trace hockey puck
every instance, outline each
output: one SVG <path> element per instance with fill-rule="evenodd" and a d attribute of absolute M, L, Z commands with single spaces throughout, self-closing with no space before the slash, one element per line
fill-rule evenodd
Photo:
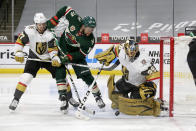
<path fill-rule="evenodd" d="M 116 111 L 115 114 L 117 116 L 121 113 L 118 111 Z"/>

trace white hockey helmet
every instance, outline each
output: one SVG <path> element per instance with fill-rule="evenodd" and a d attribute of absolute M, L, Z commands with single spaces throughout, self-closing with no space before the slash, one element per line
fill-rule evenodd
<path fill-rule="evenodd" d="M 36 13 L 34 16 L 34 23 L 46 23 L 47 19 L 43 13 Z"/>

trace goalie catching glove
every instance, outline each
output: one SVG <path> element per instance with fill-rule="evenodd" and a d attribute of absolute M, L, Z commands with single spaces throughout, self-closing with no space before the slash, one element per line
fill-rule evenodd
<path fill-rule="evenodd" d="M 94 58 L 96 58 L 102 65 L 103 61 L 105 66 L 109 66 L 109 65 L 116 57 L 116 56 L 113 50 L 114 50 L 114 45 L 112 46 L 108 49 L 107 50 L 100 53 L 94 56 Z"/>

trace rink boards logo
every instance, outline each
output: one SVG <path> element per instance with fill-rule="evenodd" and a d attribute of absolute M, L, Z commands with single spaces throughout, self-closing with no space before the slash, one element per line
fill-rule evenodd
<path fill-rule="evenodd" d="M 17 68 L 19 69 L 23 69 L 24 67 L 25 62 L 21 64 L 21 63 L 15 61 L 14 56 L 14 44 L 2 44 L 1 42 L 0 47 L 0 68 L 3 69 L 8 68 L 13 69 Z M 159 44 L 156 45 L 152 44 L 154 45 L 144 44 L 146 45 L 140 44 L 139 48 L 141 53 L 140 57 L 145 58 L 151 58 L 156 68 L 159 69 L 159 59 L 160 55 L 159 48 Z M 100 52 L 104 51 L 110 47 L 111 47 L 111 44 L 96 44 L 95 46 L 86 58 L 86 60 L 89 66 L 100 67 L 101 65 L 95 58 L 94 60 L 94 55 L 99 53 Z M 186 79 L 192 79 L 192 76 L 188 67 L 188 64 L 186 69 L 179 66 L 184 64 L 180 63 L 177 62 L 182 61 L 182 57 L 181 55 L 180 60 L 176 59 L 175 62 L 176 63 L 178 64 L 178 71 L 176 68 L 175 75 L 176 77 Z M 169 48 L 166 48 L 164 56 L 164 64 L 169 67 L 169 61 L 170 63 L 169 54 Z M 23 50 L 23 51 L 25 54 L 25 58 L 27 58 L 29 49 L 29 46 L 25 46 Z M 164 74 L 164 76 L 169 77 L 168 71 L 167 70 Z M 114 71 L 116 70 L 119 71 L 121 70 L 121 66 L 118 66 Z M 177 51 L 175 52 L 180 52 L 180 56 L 182 53 L 182 51 Z M 113 63 L 117 60 L 115 60 L 111 63 Z"/>
<path fill-rule="evenodd" d="M 160 56 L 159 48 L 159 44 L 155 45 L 152 45 L 143 44 L 139 45 L 139 46 L 141 54 L 140 57 L 148 58 L 152 59 L 152 63 L 158 68 L 159 68 Z M 110 44 L 96 44 L 94 48 L 92 50 L 87 56 L 86 60 L 88 64 L 95 66 L 98 66 L 99 65 L 99 61 L 98 63 L 97 59 L 94 59 L 94 55 L 95 55 L 107 49 L 112 45 Z M 169 56 L 169 52 L 168 54 L 167 49 L 164 55 L 164 64 L 169 65 L 170 61 Z M 118 65 L 117 70 L 119 70 L 122 68 L 119 66 Z M 116 59 L 115 60 L 111 62 L 114 63 L 115 63 Z"/>
<path fill-rule="evenodd" d="M 1 48 L 0 49 L 0 65 L 17 65 L 21 65 L 21 64 L 15 61 L 14 58 L 14 44 L 0 44 Z M 152 58 L 152 62 L 157 66 L 159 66 L 159 55 L 160 57 L 159 50 L 159 45 L 153 45 L 153 47 L 152 49 L 152 45 L 140 45 L 140 50 L 142 53 L 140 54 L 147 54 L 148 56 L 148 57 Z M 95 60 L 94 57 L 95 55 L 107 49 L 112 45 L 110 44 L 96 44 L 95 46 L 88 55 L 87 54 L 86 60 L 89 65 L 95 66 L 99 66 L 99 63 L 96 58 Z M 36 49 L 37 47 L 37 51 L 39 54 L 43 54 L 46 50 L 47 48 L 45 44 L 41 43 L 42 44 L 38 43 Z M 165 64 L 169 64 L 169 54 L 166 53 L 164 54 L 165 58 L 164 60 Z M 24 49 L 25 54 L 25 58 L 27 58 L 28 54 L 29 46 L 25 46 Z M 120 66 L 116 68 L 118 69 L 116 70 L 120 70 Z M 111 63 L 115 63 L 116 59 L 115 60 Z M 140 55 L 142 56 L 140 57 L 146 57 L 144 56 Z M 148 47 L 151 46 L 151 48 Z"/>
<path fill-rule="evenodd" d="M 0 47 L 0 65 L 4 65 L 6 66 L 1 66 L 1 68 L 5 67 L 14 68 L 12 67 L 16 68 L 21 67 L 19 68 L 23 67 L 25 62 L 22 64 L 15 61 L 14 56 L 15 58 L 14 51 L 14 44 L 2 44 L 1 42 Z M 25 46 L 23 51 L 25 55 L 25 59 L 26 57 L 27 59 L 28 53 L 29 46 Z"/>

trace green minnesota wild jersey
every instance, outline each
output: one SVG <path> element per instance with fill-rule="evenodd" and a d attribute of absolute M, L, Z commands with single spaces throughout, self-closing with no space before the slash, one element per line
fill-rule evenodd
<path fill-rule="evenodd" d="M 75 62 L 79 61 L 81 59 L 85 59 L 86 55 L 89 54 L 89 53 L 94 46 L 95 44 L 95 39 L 93 34 L 89 35 L 91 36 L 87 36 L 81 32 L 80 33 L 80 29 L 83 24 L 82 22 L 82 18 L 70 7 L 66 6 L 64 6 L 55 14 L 57 15 L 51 18 L 51 19 L 47 21 L 47 28 L 49 29 L 53 28 L 59 23 L 59 19 L 64 16 L 66 17 L 66 18 L 69 22 L 69 24 L 65 31 L 63 33 L 60 39 L 59 45 L 61 49 L 68 57 L 70 61 Z"/>

